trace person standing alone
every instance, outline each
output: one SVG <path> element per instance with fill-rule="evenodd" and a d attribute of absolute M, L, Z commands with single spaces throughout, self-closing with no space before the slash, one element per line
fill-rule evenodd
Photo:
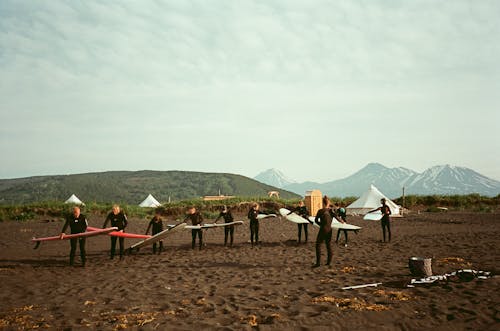
<path fill-rule="evenodd" d="M 203 218 L 200 212 L 196 210 L 195 206 L 190 206 L 187 211 L 187 215 L 183 222 L 190 220 L 192 225 L 195 226 L 200 226 L 200 228 L 198 229 L 192 229 L 192 249 L 196 248 L 195 247 L 196 238 L 198 235 L 199 241 L 199 247 L 200 251 L 202 249 L 203 241 L 203 235 L 201 227 L 203 220 Z"/>
<path fill-rule="evenodd" d="M 316 243 L 316 263 L 312 266 L 315 268 L 320 266 L 321 254 L 321 245 L 324 241 L 327 251 L 327 260 L 326 265 L 329 266 L 331 265 L 332 253 L 331 243 L 332 237 L 332 230 L 331 225 L 334 214 L 331 208 L 329 198 L 325 195 L 323 198 L 323 208 L 318 211 L 315 218 L 315 223 L 319 225 L 320 228 L 317 236 Z"/>
<path fill-rule="evenodd" d="M 151 220 L 149 224 L 145 233 L 147 235 L 149 231 L 150 228 L 152 228 L 152 235 L 154 236 L 164 230 L 163 226 L 163 222 L 160 215 L 159 211 L 156 211 L 154 216 Z M 160 254 L 163 250 L 163 240 L 160 240 L 158 244 L 159 244 L 158 254 Z M 157 242 L 153 243 L 153 254 L 155 254 L 157 250 Z"/>
<path fill-rule="evenodd" d="M 253 203 L 247 215 L 247 216 L 250 221 L 250 234 L 251 244 L 253 248 L 254 246 L 254 242 L 256 246 L 257 245 L 259 244 L 259 220 L 257 216 L 262 213 L 259 210 L 259 204 L 257 203 Z"/>
<path fill-rule="evenodd" d="M 345 208 L 337 203 L 335 205 L 336 208 L 335 213 L 341 223 L 346 223 L 346 219 L 347 217 Z M 348 233 L 346 229 L 341 229 L 339 228 L 337 232 L 336 239 L 335 243 L 336 242 L 337 244 L 340 238 L 341 230 L 344 234 L 345 240 L 345 242 L 344 246 L 347 247 L 348 241 Z"/>
<path fill-rule="evenodd" d="M 308 216 L 309 218 L 309 212 L 303 201 L 301 200 L 296 208 L 288 214 L 295 213 L 297 214 L 306 220 L 310 222 Z M 298 228 L 298 244 L 302 243 L 301 242 L 302 232 L 302 228 L 304 229 L 305 241 L 306 244 L 308 241 L 308 224 L 306 223 L 299 223 L 297 224 Z"/>
<path fill-rule="evenodd" d="M 127 217 L 124 213 L 120 208 L 119 205 L 113 205 L 112 210 L 107 216 L 103 225 L 103 228 L 106 228 L 108 222 L 111 222 L 111 227 L 117 227 L 118 231 L 125 232 L 125 228 L 127 227 L 128 223 Z M 124 251 L 124 238 L 122 237 L 111 236 L 110 259 L 113 259 L 115 255 L 116 243 L 117 239 L 119 240 L 119 251 L 120 259 L 124 258 L 123 257 Z"/>
<path fill-rule="evenodd" d="M 81 212 L 80 207 L 74 206 L 71 214 L 67 216 L 66 220 L 61 232 L 60 237 L 62 239 L 64 238 L 66 229 L 69 226 L 72 234 L 76 234 L 85 232 L 87 228 L 88 224 L 86 217 Z M 70 266 L 74 266 L 74 259 L 76 251 L 77 245 L 79 243 L 80 254 L 82 266 L 85 266 L 86 262 L 86 253 L 85 249 L 86 237 L 81 237 L 79 238 L 70 238 L 70 245 L 71 246 L 70 253 Z"/>
<path fill-rule="evenodd" d="M 224 223 L 229 223 L 233 222 L 234 219 L 230 210 L 225 206 L 224 205 L 221 209 L 219 216 L 217 218 L 214 223 L 218 223 L 217 222 L 220 218 L 224 218 Z M 228 236 L 230 237 L 230 247 L 234 246 L 233 245 L 234 235 L 234 225 L 228 225 L 224 227 L 224 246 L 227 246 Z"/>
<path fill-rule="evenodd" d="M 391 240 L 390 218 L 391 213 L 392 214 L 391 210 L 387 204 L 386 203 L 386 199 L 383 197 L 380 201 L 382 205 L 376 209 L 372 210 L 367 213 L 369 213 L 377 211 L 381 211 L 382 214 L 381 223 L 383 235 L 383 242 L 386 242 L 386 231 L 387 229 L 388 238 L 388 242 L 392 241 Z"/>

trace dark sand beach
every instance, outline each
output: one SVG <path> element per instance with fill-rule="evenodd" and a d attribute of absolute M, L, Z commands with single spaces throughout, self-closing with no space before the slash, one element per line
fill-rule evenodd
<path fill-rule="evenodd" d="M 350 217 L 348 222 L 364 227 L 358 234 L 350 234 L 349 246 L 334 245 L 333 267 L 310 268 L 315 259 L 314 246 L 317 229 L 310 226 L 309 243 L 297 245 L 297 225 L 277 217 L 260 221 L 260 246 L 253 249 L 249 243 L 248 221 L 241 215 L 235 219 L 246 221 L 244 225 L 237 227 L 234 248 L 223 247 L 223 228 L 205 230 L 204 235 L 206 246 L 201 250 L 191 250 L 191 235 L 189 231 L 175 232 L 165 239 L 166 250 L 159 255 L 152 255 L 150 246 L 122 259 L 108 259 L 109 236 L 87 238 L 88 265 L 80 268 L 78 253 L 75 267 L 68 266 L 69 241 L 43 243 L 36 251 L 30 242 L 31 238 L 58 234 L 62 226 L 61 221 L 41 219 L 23 222 L 0 222 L 0 329 L 12 330 L 36 328 L 63 329 L 99 329 L 190 330 L 197 329 L 240 330 L 245 329 L 362 330 L 500 330 L 500 277 L 467 281 L 456 280 L 406 289 L 405 285 L 412 277 L 408 268 L 408 258 L 414 256 L 434 258 L 432 266 L 435 275 L 447 273 L 463 268 L 488 271 L 498 274 L 499 268 L 500 213 L 445 212 L 413 214 L 392 221 L 393 239 L 391 243 L 381 243 L 380 223 L 364 221 L 359 217 Z M 128 232 L 144 233 L 148 220 L 131 219 Z M 343 286 L 376 283 L 383 285 L 352 290 L 341 290 Z M 103 220 L 102 216 L 88 215 L 90 225 L 101 227 Z M 125 239 L 126 247 L 137 241 Z M 323 246 L 323 262 L 327 257 Z"/>

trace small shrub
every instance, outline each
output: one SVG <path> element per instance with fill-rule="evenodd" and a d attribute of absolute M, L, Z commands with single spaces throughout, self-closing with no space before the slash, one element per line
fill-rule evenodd
<path fill-rule="evenodd" d="M 426 212 L 439 212 L 443 211 L 434 206 L 430 206 L 432 207 L 428 207 L 426 210 Z"/>

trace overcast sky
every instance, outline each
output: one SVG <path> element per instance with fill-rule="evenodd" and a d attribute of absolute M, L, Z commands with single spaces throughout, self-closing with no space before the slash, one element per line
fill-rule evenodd
<path fill-rule="evenodd" d="M 0 8 L 0 178 L 113 170 L 183 170 L 236 173 L 252 177 L 273 166 L 297 181 L 327 181 L 348 176 L 370 162 L 378 162 L 390 167 L 403 166 L 420 172 L 433 165 L 448 164 L 469 167 L 496 180 L 500 179 L 500 1 L 438 1 L 434 0 L 416 1 L 234 1 L 39 1 L 1 0 Z"/>

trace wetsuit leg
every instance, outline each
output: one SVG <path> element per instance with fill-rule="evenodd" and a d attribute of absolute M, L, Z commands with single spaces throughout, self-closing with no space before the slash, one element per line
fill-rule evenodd
<path fill-rule="evenodd" d="M 302 228 L 302 224 L 298 223 L 300 224 L 297 224 L 298 228 L 298 242 L 300 245 L 301 240 Z"/>
<path fill-rule="evenodd" d="M 324 239 L 323 240 L 323 236 L 321 232 L 319 232 L 317 236 L 316 243 L 316 262 L 315 266 L 319 266 L 320 265 L 321 255 L 321 245 Z"/>
<path fill-rule="evenodd" d="M 255 241 L 258 246 L 259 244 L 259 222 L 257 221 L 255 221 Z"/>
<path fill-rule="evenodd" d="M 250 238 L 252 246 L 254 245 L 254 229 L 253 222 L 251 219 L 250 224 Z"/>
<path fill-rule="evenodd" d="M 77 238 L 72 238 L 74 239 L 70 239 L 70 248 L 71 246 L 70 253 L 70 259 L 69 264 L 72 266 L 74 263 L 74 259 L 76 251 L 77 245 Z"/>
<path fill-rule="evenodd" d="M 383 242 L 387 241 L 386 240 L 386 231 L 385 226 L 386 228 L 385 220 L 383 220 L 382 219 L 381 224 L 383 235 Z"/>
<path fill-rule="evenodd" d="M 117 237 L 111 236 L 111 241 L 110 258 L 112 259 L 114 258 L 116 246 Z"/>
<path fill-rule="evenodd" d="M 196 248 L 195 247 L 196 233 L 197 235 L 196 231 L 197 231 L 196 229 L 192 229 L 192 249 Z"/>
<path fill-rule="evenodd" d="M 163 240 L 160 240 L 159 243 L 159 247 L 158 254 L 162 252 L 163 250 Z"/>
<path fill-rule="evenodd" d="M 155 254 L 157 249 L 157 243 L 153 243 L 153 254 Z"/>
<path fill-rule="evenodd" d="M 347 246 L 348 240 L 348 231 L 346 230 L 344 230 L 345 239 L 345 243 Z"/>
<path fill-rule="evenodd" d="M 227 241 L 229 233 L 229 229 L 230 230 L 228 226 L 227 225 L 224 229 L 224 246 L 228 245 L 227 244 Z"/>
<path fill-rule="evenodd" d="M 386 225 L 388 233 L 388 240 L 390 243 L 391 239 L 391 233 L 390 224 L 390 220 L 387 220 Z"/>
<path fill-rule="evenodd" d="M 124 258 L 123 257 L 124 251 L 124 238 L 120 237 L 119 240 L 119 247 L 120 259 Z"/>
<path fill-rule="evenodd" d="M 338 229 L 336 237 L 336 241 L 335 241 L 337 244 L 340 237 L 341 229 Z"/>
<path fill-rule="evenodd" d="M 203 239 L 202 233 L 203 234 L 202 230 L 201 229 L 196 231 L 198 231 L 199 244 L 199 248 L 201 251 L 203 243 L 203 242 L 202 238 Z"/>
<path fill-rule="evenodd" d="M 328 232 L 330 233 L 325 234 L 325 243 L 327 251 L 327 261 L 326 265 L 330 265 L 331 264 L 332 254 L 331 240 L 332 240 L 333 231 Z"/>
<path fill-rule="evenodd" d="M 79 242 L 80 254 L 82 265 L 85 266 L 86 262 L 86 249 L 85 251 L 86 238 L 79 238 Z"/>
<path fill-rule="evenodd" d="M 229 232 L 230 236 L 230 247 L 234 246 L 233 245 L 234 233 L 234 226 L 230 226 Z"/>
<path fill-rule="evenodd" d="M 303 224 L 305 236 L 305 241 L 307 244 L 308 240 L 308 224 Z"/>
<path fill-rule="evenodd" d="M 252 220 L 250 223 L 251 236 L 251 240 L 252 246 L 258 243 L 258 223 L 256 220 Z"/>

